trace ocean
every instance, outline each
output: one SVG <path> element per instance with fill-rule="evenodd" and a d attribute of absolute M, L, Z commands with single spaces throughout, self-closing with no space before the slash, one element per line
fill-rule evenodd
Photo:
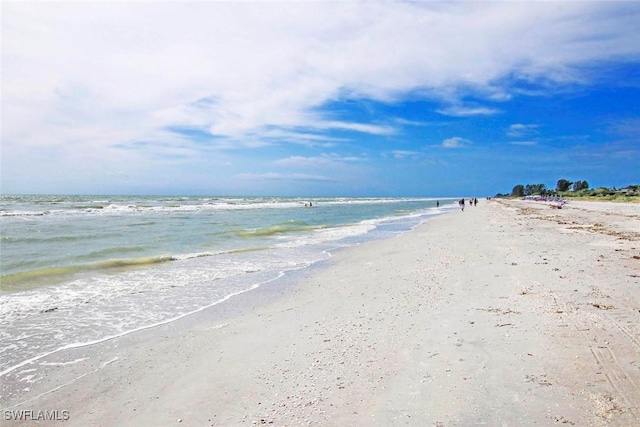
<path fill-rule="evenodd" d="M 1 244 L 0 249 L 1 280 L 0 285 L 0 377 L 10 375 L 16 383 L 28 384 L 39 381 L 38 364 L 44 364 L 46 357 L 66 349 L 92 345 L 140 330 L 171 322 L 225 302 L 237 295 L 271 284 L 293 271 L 306 268 L 330 257 L 333 251 L 374 239 L 388 238 L 411 229 L 433 216 L 457 208 L 454 199 L 440 199 L 440 208 L 432 198 L 326 198 L 250 197 L 26 196 L 2 195 L 0 199 Z"/>

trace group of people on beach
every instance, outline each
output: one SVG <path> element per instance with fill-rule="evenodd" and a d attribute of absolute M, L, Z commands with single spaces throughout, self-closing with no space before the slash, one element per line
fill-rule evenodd
<path fill-rule="evenodd" d="M 468 200 L 468 202 L 470 206 L 476 206 L 477 204 L 477 198 L 473 198 Z M 462 211 L 464 211 L 464 208 L 466 203 L 464 198 L 462 198 L 461 200 L 460 198 L 459 204 L 461 208 Z"/>

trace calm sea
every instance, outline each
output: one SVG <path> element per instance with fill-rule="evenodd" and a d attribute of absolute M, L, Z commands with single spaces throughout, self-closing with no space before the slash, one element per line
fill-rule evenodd
<path fill-rule="evenodd" d="M 292 270 L 304 268 L 329 257 L 332 250 L 374 239 L 385 238 L 413 228 L 431 216 L 456 207 L 454 200 L 440 200 L 440 209 L 433 198 L 337 198 L 315 199 L 264 197 L 252 198 L 230 197 L 32 196 L 1 196 L 0 213 L 1 238 L 0 345 L 0 376 L 31 371 L 26 367 L 62 349 L 90 345 L 138 330 L 166 323 L 224 302 L 235 295 L 268 285 Z"/>

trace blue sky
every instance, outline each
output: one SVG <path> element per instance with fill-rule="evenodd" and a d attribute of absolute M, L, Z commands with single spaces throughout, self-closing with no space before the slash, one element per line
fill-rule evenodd
<path fill-rule="evenodd" d="M 558 179 L 587 180 L 592 187 L 640 184 L 640 2 L 60 2 L 5 1 L 2 12 L 2 193 L 159 194 L 350 196 L 487 196 L 510 191 L 515 184 L 543 183 L 552 188 Z"/>

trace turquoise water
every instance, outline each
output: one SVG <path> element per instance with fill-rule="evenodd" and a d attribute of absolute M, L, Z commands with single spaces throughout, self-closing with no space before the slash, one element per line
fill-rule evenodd
<path fill-rule="evenodd" d="M 388 237 L 412 228 L 434 215 L 456 207 L 454 200 L 441 200 L 440 208 L 435 207 L 435 198 L 340 198 L 308 199 L 296 198 L 73 196 L 1 196 L 0 213 L 1 237 L 1 268 L 0 315 L 3 325 L 0 335 L 0 376 L 17 374 L 23 366 L 34 365 L 43 357 L 64 348 L 89 345 L 138 330 L 169 322 L 224 302 L 236 295 L 273 282 L 292 270 L 304 268 L 329 257 L 332 250 L 373 239 Z M 30 381 L 37 381 L 37 375 L 30 374 Z"/>

